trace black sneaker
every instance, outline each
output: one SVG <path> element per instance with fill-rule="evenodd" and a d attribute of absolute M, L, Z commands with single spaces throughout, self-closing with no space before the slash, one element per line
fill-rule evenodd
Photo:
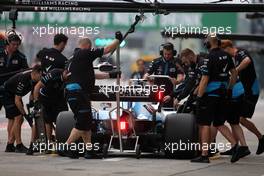
<path fill-rule="evenodd" d="M 92 159 L 94 156 L 93 152 L 91 151 L 85 151 L 84 156 L 85 159 Z"/>
<path fill-rule="evenodd" d="M 218 155 L 219 154 L 219 150 L 217 149 L 214 151 L 210 149 L 208 151 L 208 157 L 211 158 L 209 157 L 214 157 Z"/>
<path fill-rule="evenodd" d="M 229 156 L 233 155 L 234 152 L 238 145 L 236 143 L 236 145 L 229 150 L 228 150 L 224 152 L 220 152 L 220 155 L 229 155 Z"/>
<path fill-rule="evenodd" d="M 30 143 L 30 145 L 26 153 L 26 155 L 33 155 L 34 153 L 33 147 L 33 143 Z"/>
<path fill-rule="evenodd" d="M 233 155 L 232 154 L 231 162 L 233 163 L 238 161 L 239 159 L 244 157 L 250 154 L 251 153 L 248 148 L 247 146 L 238 146 Z"/>
<path fill-rule="evenodd" d="M 62 152 L 64 153 L 61 155 L 68 157 L 72 159 L 78 159 L 79 157 L 79 156 L 78 152 L 70 150 L 66 150 Z"/>
<path fill-rule="evenodd" d="M 26 153 L 26 155 L 33 155 L 34 153 L 33 149 L 31 148 L 29 148 Z"/>
<path fill-rule="evenodd" d="M 250 150 L 249 150 L 248 146 L 241 146 L 240 145 L 239 150 L 241 150 L 240 158 L 242 158 L 251 154 Z"/>
<path fill-rule="evenodd" d="M 48 148 L 45 152 L 45 154 L 52 154 L 56 151 L 54 151 L 55 149 L 54 150 L 54 145 L 51 143 L 50 143 Z"/>
<path fill-rule="evenodd" d="M 210 161 L 208 156 L 199 156 L 199 157 L 192 159 L 191 162 L 202 163 L 210 163 Z"/>
<path fill-rule="evenodd" d="M 100 159 L 99 155 L 96 154 L 96 152 L 92 150 L 93 151 L 87 151 L 89 150 L 85 151 L 84 156 L 85 159 Z"/>
<path fill-rule="evenodd" d="M 261 139 L 259 139 L 258 150 L 257 148 L 256 154 L 259 155 L 263 153 L 264 151 L 264 137 L 263 135 Z"/>
<path fill-rule="evenodd" d="M 15 147 L 13 143 L 11 144 L 7 144 L 6 147 L 5 152 L 15 152 Z"/>
<path fill-rule="evenodd" d="M 62 150 L 62 156 L 64 156 L 68 157 L 72 159 L 78 159 L 79 158 L 79 154 L 78 150 L 71 150 L 70 147 L 69 148 L 64 150 L 63 152 Z"/>
<path fill-rule="evenodd" d="M 62 150 L 57 150 L 57 154 L 62 157 L 66 157 L 65 152 Z"/>
<path fill-rule="evenodd" d="M 15 152 L 18 153 L 26 153 L 28 151 L 28 147 L 27 149 L 21 142 L 21 144 L 17 144 L 15 148 Z"/>

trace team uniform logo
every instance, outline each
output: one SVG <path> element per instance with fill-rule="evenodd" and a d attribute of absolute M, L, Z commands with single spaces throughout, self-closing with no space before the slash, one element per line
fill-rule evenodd
<path fill-rule="evenodd" d="M 172 72 L 176 72 L 176 69 L 174 68 L 170 68 L 170 70 L 168 71 Z"/>
<path fill-rule="evenodd" d="M 0 66 L 4 66 L 5 61 L 3 56 L 2 58 L 1 56 L 0 61 Z"/>
<path fill-rule="evenodd" d="M 16 59 L 14 60 L 12 60 L 12 64 L 16 64 L 14 65 L 18 64 L 18 60 Z"/>

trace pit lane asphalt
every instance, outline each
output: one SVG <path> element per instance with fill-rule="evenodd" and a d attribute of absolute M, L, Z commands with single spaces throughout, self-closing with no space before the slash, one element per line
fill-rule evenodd
<path fill-rule="evenodd" d="M 47 155 L 27 156 L 23 154 L 9 153 L 4 152 L 6 141 L 6 119 L 3 118 L 3 111 L 1 111 L 0 124 L 0 176 L 74 176 L 106 176 L 110 175 L 119 176 L 181 176 L 221 176 L 225 175 L 230 176 L 264 176 L 264 154 L 256 157 L 255 153 L 257 145 L 257 140 L 255 136 L 246 130 L 245 131 L 246 138 L 252 154 L 247 157 L 242 159 L 236 163 L 231 164 L 228 157 L 222 157 L 216 160 L 212 160 L 210 164 L 202 164 L 192 163 L 188 160 L 157 159 L 148 157 L 137 160 L 132 156 L 117 156 L 104 159 L 98 159 L 86 160 L 83 158 L 76 160 L 59 157 L 55 155 Z M 261 131 L 264 132 L 264 101 L 262 100 L 258 102 L 258 103 L 253 120 Z M 23 127 L 22 135 L 26 145 L 28 145 L 30 134 L 30 130 L 26 123 Z M 216 137 L 218 142 L 226 142 L 220 134 Z"/>

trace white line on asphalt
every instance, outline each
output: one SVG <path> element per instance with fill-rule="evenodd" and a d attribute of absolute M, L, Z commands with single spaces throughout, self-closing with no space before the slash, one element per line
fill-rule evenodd
<path fill-rule="evenodd" d="M 127 159 L 125 158 L 111 158 L 107 159 L 103 159 L 103 161 L 121 161 Z"/>

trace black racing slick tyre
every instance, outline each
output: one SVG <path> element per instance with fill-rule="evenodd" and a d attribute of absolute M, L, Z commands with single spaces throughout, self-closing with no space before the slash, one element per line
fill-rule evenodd
<path fill-rule="evenodd" d="M 141 157 L 141 146 L 138 144 L 136 147 L 136 159 L 140 159 Z"/>
<path fill-rule="evenodd" d="M 196 122 L 195 116 L 191 114 L 183 113 L 174 113 L 166 116 L 165 125 L 164 137 L 165 139 L 164 152 L 165 150 L 166 157 L 170 158 L 185 159 L 189 159 L 195 157 L 199 148 L 198 137 L 198 128 Z"/>
<path fill-rule="evenodd" d="M 57 142 L 61 143 L 65 143 L 67 140 L 75 124 L 75 121 L 73 113 L 70 111 L 62 111 L 64 112 L 60 112 L 57 118 L 56 125 L 56 136 Z"/>
<path fill-rule="evenodd" d="M 108 157 L 108 144 L 103 144 L 102 152 L 104 160 L 105 159 Z"/>

